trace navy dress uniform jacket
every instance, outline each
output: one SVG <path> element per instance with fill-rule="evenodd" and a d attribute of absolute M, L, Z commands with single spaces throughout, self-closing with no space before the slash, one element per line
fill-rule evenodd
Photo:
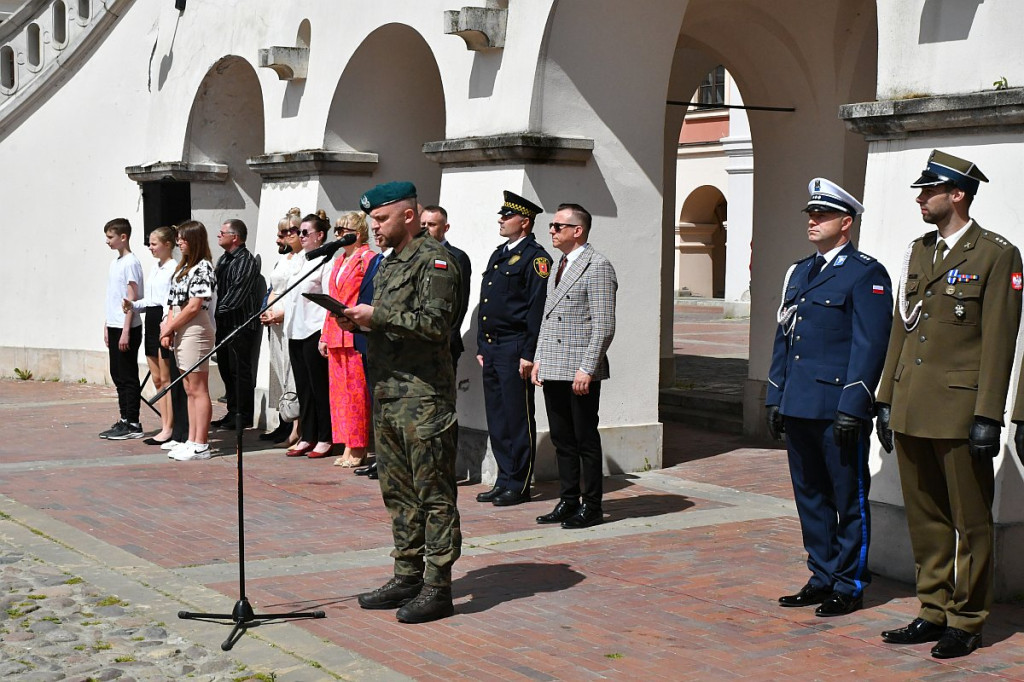
<path fill-rule="evenodd" d="M 883 368 L 891 325 L 893 305 L 890 278 L 884 267 L 873 258 L 856 250 L 850 242 L 810 283 L 808 278 L 815 256 L 798 261 L 791 275 L 784 296 L 784 307 L 796 306 L 792 330 L 784 330 L 780 323 L 776 333 L 765 405 L 778 405 L 783 416 L 810 419 L 833 420 L 837 411 L 863 419 L 872 417 L 875 390 Z"/>
<path fill-rule="evenodd" d="M 533 361 L 545 303 L 551 260 L 546 250 L 537 243 L 535 236 L 531 233 L 512 249 L 506 252 L 504 243 L 493 252 L 483 273 L 478 318 L 478 348 L 482 352 L 488 345 L 517 338 L 523 340 L 522 359 Z"/>

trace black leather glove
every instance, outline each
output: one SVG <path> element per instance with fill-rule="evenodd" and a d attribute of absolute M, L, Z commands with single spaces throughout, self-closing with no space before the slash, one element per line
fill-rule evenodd
<path fill-rule="evenodd" d="M 1001 424 L 988 418 L 975 416 L 968 438 L 970 455 L 977 457 L 994 457 L 1000 453 L 1000 438 Z"/>
<path fill-rule="evenodd" d="M 1023 465 L 1024 463 L 1024 422 L 1020 421 L 1013 422 L 1016 426 L 1014 437 L 1014 443 L 1017 456 Z"/>
<path fill-rule="evenodd" d="M 841 412 L 837 412 L 833 427 L 833 432 L 835 444 L 845 451 L 853 451 L 857 449 L 861 431 L 861 420 L 848 414 Z"/>
<path fill-rule="evenodd" d="M 889 426 L 890 422 L 891 405 L 883 403 L 875 403 L 875 409 L 876 421 L 875 426 L 876 434 L 885 452 L 890 454 L 893 450 L 893 433 Z"/>
<path fill-rule="evenodd" d="M 769 434 L 774 440 L 781 441 L 785 432 L 783 417 L 780 413 L 778 405 L 770 405 L 766 407 L 766 421 Z"/>

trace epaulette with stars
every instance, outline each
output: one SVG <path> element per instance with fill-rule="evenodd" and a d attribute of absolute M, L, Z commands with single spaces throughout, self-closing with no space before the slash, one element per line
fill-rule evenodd
<path fill-rule="evenodd" d="M 1000 235 L 996 233 L 984 230 L 982 232 L 981 238 L 985 239 L 996 244 L 1001 248 L 1008 248 L 1014 246 Z"/>

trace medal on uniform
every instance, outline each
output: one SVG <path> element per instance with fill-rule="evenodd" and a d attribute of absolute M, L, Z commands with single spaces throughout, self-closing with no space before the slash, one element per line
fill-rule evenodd
<path fill-rule="evenodd" d="M 954 268 L 948 272 L 946 280 L 949 284 L 955 284 L 958 280 L 959 270 Z"/>
<path fill-rule="evenodd" d="M 954 314 L 957 319 L 962 321 L 965 317 L 965 309 L 963 303 L 957 303 L 954 308 Z"/>
<path fill-rule="evenodd" d="M 521 257 L 519 254 L 517 254 L 512 256 L 509 260 L 509 265 L 513 265 L 519 261 Z"/>
<path fill-rule="evenodd" d="M 951 285 L 945 288 L 945 293 L 948 295 L 953 295 L 955 292 L 955 286 Z"/>

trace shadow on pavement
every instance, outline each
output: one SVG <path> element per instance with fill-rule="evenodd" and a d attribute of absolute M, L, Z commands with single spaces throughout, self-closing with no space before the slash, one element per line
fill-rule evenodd
<path fill-rule="evenodd" d="M 453 598 L 457 600 L 468 596 L 470 600 L 457 606 L 458 613 L 466 614 L 483 612 L 505 602 L 530 597 L 540 593 L 558 592 L 571 588 L 584 580 L 585 576 L 574 570 L 567 564 L 533 563 L 511 563 L 491 566 L 472 570 L 453 582 Z"/>

